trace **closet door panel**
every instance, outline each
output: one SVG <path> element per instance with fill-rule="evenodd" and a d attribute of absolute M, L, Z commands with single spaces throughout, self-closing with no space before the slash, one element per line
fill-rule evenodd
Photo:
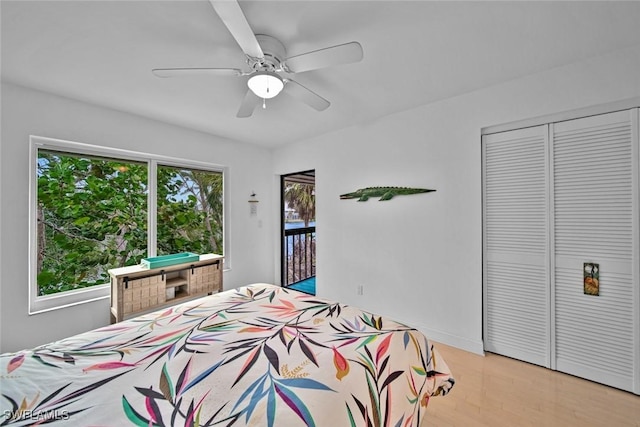
<path fill-rule="evenodd" d="M 486 350 L 549 367 L 549 308 L 548 201 L 547 193 L 548 137 L 548 126 L 530 128 L 483 136 L 483 161 L 484 269 L 484 341 Z"/>
<path fill-rule="evenodd" d="M 637 284 L 635 260 L 637 264 L 637 222 L 636 189 L 637 175 L 635 158 L 638 153 L 632 130 L 631 112 L 625 111 L 552 124 L 554 234 L 553 239 L 554 263 L 553 279 L 556 369 L 624 389 L 632 391 L 634 372 L 634 288 Z M 584 283 L 584 263 L 596 263 L 599 267 L 599 295 L 586 295 Z"/>

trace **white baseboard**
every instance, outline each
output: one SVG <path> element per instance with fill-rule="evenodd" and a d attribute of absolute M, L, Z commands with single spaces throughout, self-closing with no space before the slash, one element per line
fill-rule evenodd
<path fill-rule="evenodd" d="M 484 347 L 482 341 L 476 341 L 431 329 L 423 325 L 417 324 L 411 325 L 422 332 L 428 339 L 437 343 L 440 343 L 454 347 L 473 353 L 484 356 Z"/>

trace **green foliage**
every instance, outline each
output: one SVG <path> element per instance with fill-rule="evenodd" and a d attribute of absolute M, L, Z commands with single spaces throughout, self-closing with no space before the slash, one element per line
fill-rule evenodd
<path fill-rule="evenodd" d="M 38 283 L 40 296 L 109 282 L 107 269 L 138 264 L 147 253 L 148 192 L 147 165 L 143 163 L 83 157 L 40 150 L 38 162 Z M 158 254 L 188 251 L 199 253 L 213 252 L 222 253 L 222 175 L 218 173 L 193 171 L 166 167 L 158 168 Z M 209 199 L 215 200 L 217 210 L 208 204 Z"/>
<path fill-rule="evenodd" d="M 157 230 L 158 251 L 159 255 L 188 251 L 199 253 L 215 253 L 222 254 L 223 192 L 223 185 L 222 174 L 213 172 L 199 171 L 162 166 L 158 168 L 158 223 Z"/>

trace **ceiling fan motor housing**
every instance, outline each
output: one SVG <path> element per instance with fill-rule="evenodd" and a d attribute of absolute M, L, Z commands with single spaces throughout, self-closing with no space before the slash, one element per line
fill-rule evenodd
<path fill-rule="evenodd" d="M 282 70 L 281 64 L 286 58 L 286 51 L 284 46 L 280 41 L 273 37 L 266 35 L 259 34 L 255 36 L 263 51 L 264 58 L 249 58 L 249 65 L 256 71 L 278 71 Z"/>

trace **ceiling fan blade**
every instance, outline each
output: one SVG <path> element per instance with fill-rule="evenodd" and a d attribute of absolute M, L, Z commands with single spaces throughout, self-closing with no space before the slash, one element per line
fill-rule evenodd
<path fill-rule="evenodd" d="M 302 72 L 343 64 L 357 62 L 361 61 L 363 57 L 363 51 L 362 46 L 356 41 L 347 43 L 310 52 L 290 57 L 284 61 L 284 68 L 288 71 L 294 73 Z"/>
<path fill-rule="evenodd" d="M 246 118 L 252 115 L 255 108 L 260 102 L 260 98 L 255 95 L 249 88 L 244 97 L 236 116 L 239 118 Z"/>
<path fill-rule="evenodd" d="M 236 0 L 209 0 L 214 9 L 225 25 L 245 54 L 253 58 L 263 58 L 264 56 L 262 49 L 257 40 L 253 31 L 247 21 L 245 16 Z"/>
<path fill-rule="evenodd" d="M 204 75 L 227 76 L 238 76 L 242 75 L 242 70 L 231 68 L 158 68 L 152 70 L 152 73 L 158 77 L 178 77 L 194 75 Z"/>
<path fill-rule="evenodd" d="M 292 80 L 288 79 L 286 81 L 285 90 L 287 93 L 308 105 L 317 110 L 322 111 L 326 109 L 330 106 L 330 102 L 304 86 Z"/>

